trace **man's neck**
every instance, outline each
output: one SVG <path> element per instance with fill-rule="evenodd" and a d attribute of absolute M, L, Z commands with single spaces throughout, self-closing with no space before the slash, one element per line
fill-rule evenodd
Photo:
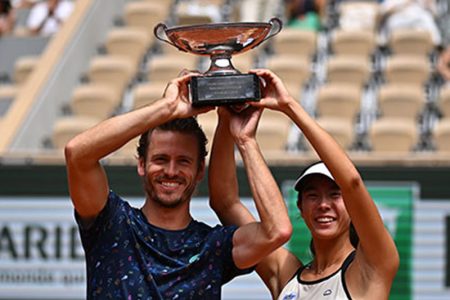
<path fill-rule="evenodd" d="M 148 222 L 153 225 L 157 227 L 169 230 L 180 230 L 185 229 L 189 225 L 192 220 L 189 210 L 189 203 L 182 204 L 176 207 L 165 207 L 158 204 L 151 200 L 147 199 L 144 205 L 141 209 L 143 213 L 146 217 Z"/>

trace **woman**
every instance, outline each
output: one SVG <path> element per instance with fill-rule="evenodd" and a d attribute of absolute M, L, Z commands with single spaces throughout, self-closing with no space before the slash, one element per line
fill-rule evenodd
<path fill-rule="evenodd" d="M 253 106 L 276 110 L 288 116 L 300 129 L 316 151 L 322 162 L 306 169 L 296 182 L 295 189 L 299 191 L 298 204 L 300 212 L 312 235 L 313 261 L 307 265 L 299 261 L 295 255 L 282 248 L 275 251 L 258 264 L 256 270 L 269 289 L 274 299 L 317 299 L 327 295 L 332 299 L 388 299 L 391 286 L 399 265 L 399 256 L 393 240 L 384 225 L 376 206 L 366 188 L 360 175 L 346 154 L 333 138 L 310 117 L 296 100 L 290 96 L 280 79 L 269 70 L 254 70 L 253 72 L 264 80 L 263 97 L 259 102 L 248 102 Z M 253 222 L 254 218 L 239 200 L 232 140 L 229 133 L 229 111 L 223 108 L 219 108 L 219 122 L 214 139 L 209 169 L 209 186 L 212 206 L 223 223 L 241 225 Z M 360 241 L 354 247 L 350 240 L 350 230 L 353 225 Z"/>

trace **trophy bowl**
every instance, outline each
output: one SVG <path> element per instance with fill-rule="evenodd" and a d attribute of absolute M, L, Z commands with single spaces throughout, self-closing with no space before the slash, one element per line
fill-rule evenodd
<path fill-rule="evenodd" d="M 203 56 L 209 56 L 211 61 L 209 69 L 200 76 L 194 76 L 191 81 L 191 90 L 192 104 L 196 106 L 245 103 L 247 101 L 258 101 L 261 97 L 259 78 L 254 74 L 243 74 L 234 67 L 231 62 L 232 56 L 240 54 L 256 47 L 266 40 L 280 32 L 282 28 L 282 21 L 277 18 L 273 18 L 268 22 L 216 23 L 169 27 L 162 23 L 155 26 L 154 31 L 156 38 L 173 46 L 181 51 Z"/>

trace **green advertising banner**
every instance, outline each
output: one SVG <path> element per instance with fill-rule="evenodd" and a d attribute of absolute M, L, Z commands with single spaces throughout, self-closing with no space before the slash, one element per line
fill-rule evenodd
<path fill-rule="evenodd" d="M 368 185 L 368 189 L 379 209 L 386 227 L 393 237 L 400 255 L 400 267 L 392 287 L 391 294 L 389 299 L 394 300 L 405 300 L 412 299 L 412 265 L 413 203 L 418 194 L 418 189 L 416 185 L 412 184 L 407 184 L 393 185 L 391 182 L 386 184 Z M 291 184 L 284 190 L 287 201 L 290 217 L 294 227 L 294 233 L 287 247 L 300 258 L 304 262 L 309 262 L 312 258 L 309 250 L 309 246 L 311 238 L 309 231 L 302 219 L 296 204 L 297 198 L 297 192 L 291 188 Z"/>

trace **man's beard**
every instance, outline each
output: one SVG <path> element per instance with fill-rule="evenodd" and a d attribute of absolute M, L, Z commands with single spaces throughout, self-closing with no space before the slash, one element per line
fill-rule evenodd
<path fill-rule="evenodd" d="M 162 207 L 169 208 L 174 208 L 184 203 L 190 199 L 195 190 L 196 186 L 193 182 L 183 191 L 181 196 L 178 198 L 167 200 L 162 197 L 159 197 L 152 185 L 148 184 L 148 182 L 144 182 L 144 188 L 146 192 L 147 196 L 148 199 L 156 203 Z"/>

